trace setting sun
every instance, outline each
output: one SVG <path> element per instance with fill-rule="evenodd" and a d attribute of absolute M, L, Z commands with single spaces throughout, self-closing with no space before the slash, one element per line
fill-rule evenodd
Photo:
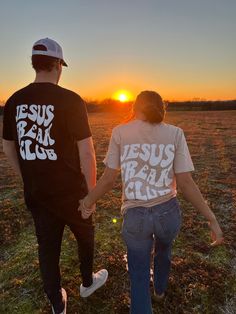
<path fill-rule="evenodd" d="M 120 90 L 116 92 L 115 92 L 112 97 L 113 99 L 118 100 L 121 102 L 126 102 L 131 101 L 133 97 L 131 93 L 125 90 Z"/>
<path fill-rule="evenodd" d="M 123 102 L 127 101 L 127 96 L 125 94 L 121 94 L 119 95 L 119 99 L 122 103 Z"/>

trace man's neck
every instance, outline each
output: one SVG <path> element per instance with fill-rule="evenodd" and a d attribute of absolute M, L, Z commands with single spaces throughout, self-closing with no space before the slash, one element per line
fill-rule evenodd
<path fill-rule="evenodd" d="M 37 73 L 35 78 L 34 83 L 52 83 L 57 85 L 58 83 L 58 79 L 55 74 L 56 73 L 48 72 L 40 72 L 38 73 Z"/>

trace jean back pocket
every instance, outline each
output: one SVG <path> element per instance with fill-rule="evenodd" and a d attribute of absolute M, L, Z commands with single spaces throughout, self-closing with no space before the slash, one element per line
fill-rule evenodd
<path fill-rule="evenodd" d="M 181 225 L 181 211 L 177 202 L 176 205 L 170 208 L 165 211 L 164 209 L 163 213 L 159 216 L 159 222 L 161 226 L 161 228 L 163 232 L 163 236 L 167 241 L 170 240 L 174 239 L 177 235 L 180 229 Z"/>
<path fill-rule="evenodd" d="M 143 231 L 144 221 L 145 212 L 145 208 L 138 207 L 136 208 L 132 208 L 128 209 L 126 213 L 125 212 L 124 217 L 122 229 L 126 232 L 133 234 L 141 233 Z"/>

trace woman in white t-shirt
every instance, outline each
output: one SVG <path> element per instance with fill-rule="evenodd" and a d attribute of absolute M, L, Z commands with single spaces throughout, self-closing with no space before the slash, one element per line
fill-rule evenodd
<path fill-rule="evenodd" d="M 112 188 L 120 169 L 123 185 L 122 206 L 121 210 L 124 218 L 122 229 L 122 235 L 127 247 L 128 266 L 131 285 L 131 304 L 130 313 L 135 314 L 148 314 L 152 313 L 150 289 L 150 273 L 151 253 L 154 245 L 155 250 L 154 259 L 154 294 L 157 299 L 163 298 L 167 287 L 171 263 L 171 250 L 172 244 L 179 231 L 181 223 L 181 215 L 179 205 L 176 196 L 176 183 L 181 190 L 185 198 L 208 220 L 214 245 L 220 244 L 223 240 L 222 232 L 215 216 L 204 200 L 201 193 L 192 178 L 191 173 L 194 168 L 183 131 L 177 127 L 163 122 L 165 114 L 165 106 L 160 95 L 152 91 L 144 91 L 139 94 L 133 106 L 133 119 L 127 123 L 119 125 L 113 129 L 108 151 L 104 161 L 106 168 L 96 187 L 89 193 L 81 203 L 82 216 L 86 219 L 93 211 L 95 202 Z"/>

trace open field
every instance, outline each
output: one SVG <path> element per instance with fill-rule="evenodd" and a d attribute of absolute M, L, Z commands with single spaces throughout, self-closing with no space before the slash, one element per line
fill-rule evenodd
<path fill-rule="evenodd" d="M 209 112 L 171 112 L 167 114 L 167 122 L 181 127 L 185 133 L 196 170 L 193 175 L 200 189 L 217 216 L 225 234 L 225 243 L 222 247 L 211 248 L 207 225 L 203 219 L 179 196 L 183 213 L 183 225 L 179 236 L 175 242 L 173 256 L 173 264 L 167 297 L 163 303 L 154 304 L 154 313 L 165 314 L 205 314 L 236 313 L 236 154 L 236 111 L 213 111 Z M 12 314 L 50 313 L 50 308 L 43 293 L 38 271 L 37 246 L 32 225 L 31 217 L 24 207 L 22 185 L 12 172 L 2 152 L 2 143 L 0 143 L 0 241 L 1 245 L 0 278 L 0 313 Z M 120 200 L 120 185 L 118 181 L 116 187 L 99 202 L 96 217 L 96 237 L 95 270 L 104 267 L 108 269 L 110 276 L 107 284 L 87 300 L 82 300 L 79 295 L 78 289 L 80 278 L 75 241 L 67 229 L 64 236 L 61 260 L 62 282 L 69 295 L 68 308 L 68 314 L 84 313 L 89 314 L 128 314 L 129 294 L 129 284 L 124 257 L 125 249 L 120 236 L 120 232 L 122 220 L 119 214 Z M 110 113 L 90 114 L 90 120 L 94 136 L 98 165 L 98 178 L 104 169 L 102 162 L 108 145 L 111 129 L 123 119 L 122 115 L 115 116 Z M 114 216 L 119 221 L 115 224 L 111 223 Z"/>

